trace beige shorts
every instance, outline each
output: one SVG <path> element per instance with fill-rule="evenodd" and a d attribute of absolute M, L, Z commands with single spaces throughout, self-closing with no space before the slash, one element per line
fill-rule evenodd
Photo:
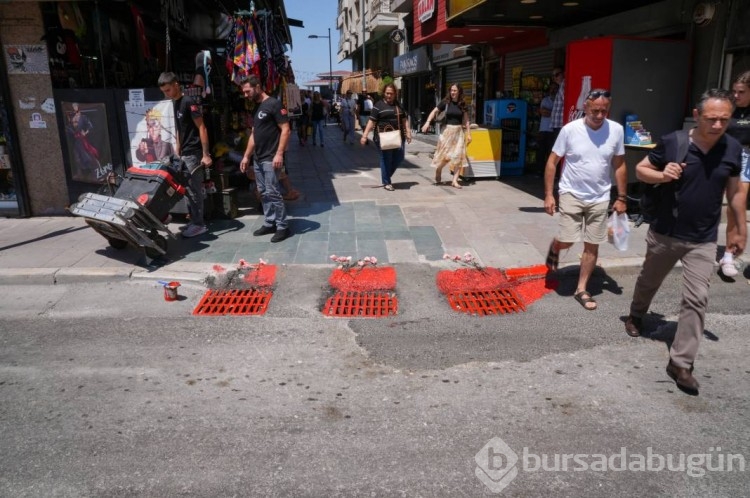
<path fill-rule="evenodd" d="M 558 237 L 559 242 L 572 243 L 581 241 L 581 233 L 583 232 L 582 242 L 593 244 L 601 244 L 607 242 L 607 214 L 609 202 L 605 201 L 593 204 L 588 204 L 576 199 L 572 194 L 562 193 L 559 199 L 560 229 Z"/>

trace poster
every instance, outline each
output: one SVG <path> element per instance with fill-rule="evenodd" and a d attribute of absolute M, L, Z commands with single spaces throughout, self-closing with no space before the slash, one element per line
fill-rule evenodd
<path fill-rule="evenodd" d="M 47 48 L 45 45 L 4 45 L 3 47 L 7 64 L 7 74 L 49 74 L 50 72 Z"/>
<path fill-rule="evenodd" d="M 72 180 L 89 183 L 103 183 L 108 173 L 113 170 L 109 136 L 107 126 L 107 120 L 106 107 L 104 103 L 91 103 L 61 102 L 63 116 L 65 120 L 66 139 Z"/>
<path fill-rule="evenodd" d="M 176 140 L 173 104 L 171 100 L 159 101 L 144 101 L 137 99 L 133 101 L 125 101 L 125 111 L 127 119 L 131 164 L 136 166 L 160 161 L 164 158 L 175 154 Z"/>

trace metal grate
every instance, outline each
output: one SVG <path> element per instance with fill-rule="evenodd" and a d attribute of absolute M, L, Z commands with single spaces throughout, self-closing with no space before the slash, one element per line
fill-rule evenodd
<path fill-rule="evenodd" d="M 253 289 L 236 289 L 228 290 L 214 289 L 206 292 L 199 303 L 193 311 L 193 315 L 205 315 L 209 316 L 232 315 L 263 315 L 267 310 L 273 292 Z"/>
<path fill-rule="evenodd" d="M 486 291 L 470 291 L 451 293 L 448 294 L 448 300 L 451 307 L 457 311 L 469 314 L 478 315 L 505 314 L 526 311 L 526 308 L 519 296 L 513 289 L 508 288 Z"/>
<path fill-rule="evenodd" d="M 326 301 L 322 311 L 324 315 L 338 317 L 379 318 L 397 314 L 398 310 L 398 301 L 396 295 L 390 292 L 358 292 L 350 291 L 348 292 L 337 292 Z"/>

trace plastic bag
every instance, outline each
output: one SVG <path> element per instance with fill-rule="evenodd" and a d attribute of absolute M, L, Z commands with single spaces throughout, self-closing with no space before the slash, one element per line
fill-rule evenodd
<path fill-rule="evenodd" d="M 626 213 L 619 213 L 613 211 L 608 220 L 608 234 L 611 242 L 619 251 L 626 251 L 628 248 L 628 244 L 630 229 L 629 220 Z"/>

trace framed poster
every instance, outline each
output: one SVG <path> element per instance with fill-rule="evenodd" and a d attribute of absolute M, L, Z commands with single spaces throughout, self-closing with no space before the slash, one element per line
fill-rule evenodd
<path fill-rule="evenodd" d="M 140 95 L 133 94 L 131 90 L 130 100 L 124 102 L 128 133 L 130 158 L 133 165 L 142 165 L 146 163 L 158 162 L 175 153 L 176 137 L 173 104 L 171 100 L 157 101 L 150 101 L 142 100 Z"/>
<path fill-rule="evenodd" d="M 84 103 L 62 101 L 61 110 L 64 121 L 67 150 L 72 180 L 87 183 L 103 183 L 106 177 L 113 169 L 106 107 L 106 103 Z"/>

